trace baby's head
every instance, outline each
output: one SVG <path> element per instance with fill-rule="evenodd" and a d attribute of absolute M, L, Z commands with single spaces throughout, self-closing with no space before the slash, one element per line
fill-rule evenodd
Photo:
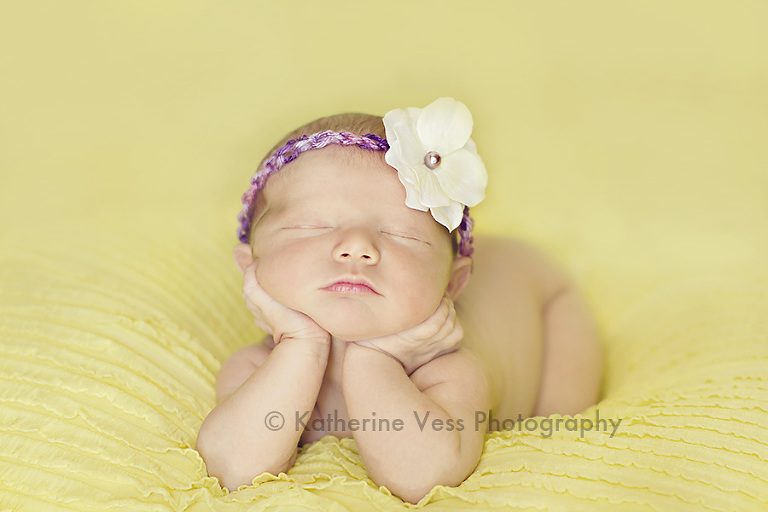
<path fill-rule="evenodd" d="M 252 180 L 252 187 L 243 197 L 244 208 L 241 217 L 240 244 L 234 248 L 235 259 L 242 272 L 254 259 L 258 259 L 257 276 L 262 287 L 280 303 L 306 314 L 335 337 L 349 342 L 400 332 L 422 322 L 435 311 L 444 295 L 455 299 L 467 283 L 471 267 L 471 224 L 467 208 L 462 208 L 460 226 L 450 231 L 427 209 L 417 209 L 405 205 L 414 191 L 407 192 L 402 176 L 384 159 L 388 146 L 383 118 L 364 114 L 342 114 L 319 119 L 299 128 L 282 139 L 260 166 L 260 171 Z M 297 151 L 297 141 L 306 145 Z"/>

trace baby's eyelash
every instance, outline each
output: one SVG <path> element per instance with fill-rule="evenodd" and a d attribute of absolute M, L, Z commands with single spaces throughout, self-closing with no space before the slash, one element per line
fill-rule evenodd
<path fill-rule="evenodd" d="M 387 234 L 401 238 L 417 241 L 424 242 L 424 240 L 408 235 L 401 233 L 390 231 L 382 231 L 382 233 Z"/>

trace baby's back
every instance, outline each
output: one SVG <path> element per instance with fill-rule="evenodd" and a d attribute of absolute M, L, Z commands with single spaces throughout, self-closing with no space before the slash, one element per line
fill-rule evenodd
<path fill-rule="evenodd" d="M 574 414 L 595 403 L 598 397 L 601 377 L 601 351 L 596 327 L 586 302 L 564 270 L 542 252 L 521 241 L 505 238 L 476 235 L 474 243 L 473 270 L 469 283 L 455 302 L 457 314 L 466 334 L 462 346 L 477 353 L 484 362 L 492 381 L 492 411 L 494 419 L 514 421 L 533 415 Z"/>

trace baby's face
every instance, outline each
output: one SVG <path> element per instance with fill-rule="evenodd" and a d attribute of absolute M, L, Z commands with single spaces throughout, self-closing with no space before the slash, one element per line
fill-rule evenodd
<path fill-rule="evenodd" d="M 405 204 L 405 191 L 394 170 L 383 160 L 383 154 L 352 148 L 330 146 L 323 149 L 306 152 L 270 178 L 264 191 L 265 206 L 257 213 L 252 239 L 253 256 L 258 259 L 257 277 L 263 288 L 280 303 L 306 314 L 335 337 L 347 341 L 356 341 L 398 332 L 419 324 L 433 313 L 440 303 L 450 279 L 453 261 L 450 237 L 446 229 L 432 218 L 430 213 L 410 209 Z M 374 290 L 333 284 L 340 281 L 366 281 Z"/>

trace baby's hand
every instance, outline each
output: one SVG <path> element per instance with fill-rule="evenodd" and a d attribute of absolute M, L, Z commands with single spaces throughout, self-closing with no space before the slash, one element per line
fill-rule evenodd
<path fill-rule="evenodd" d="M 304 339 L 324 341 L 330 341 L 330 334 L 321 327 L 305 314 L 287 307 L 277 301 L 262 288 L 256 276 L 257 259 L 254 262 L 245 269 L 243 283 L 243 295 L 248 309 L 252 312 L 256 325 L 267 333 L 272 335 L 275 345 L 287 339 Z"/>
<path fill-rule="evenodd" d="M 431 360 L 441 355 L 457 350 L 464 333 L 458 320 L 452 300 L 448 297 L 444 297 L 436 311 L 421 324 L 396 334 L 355 342 L 356 344 L 384 352 L 400 362 L 408 375 Z"/>

